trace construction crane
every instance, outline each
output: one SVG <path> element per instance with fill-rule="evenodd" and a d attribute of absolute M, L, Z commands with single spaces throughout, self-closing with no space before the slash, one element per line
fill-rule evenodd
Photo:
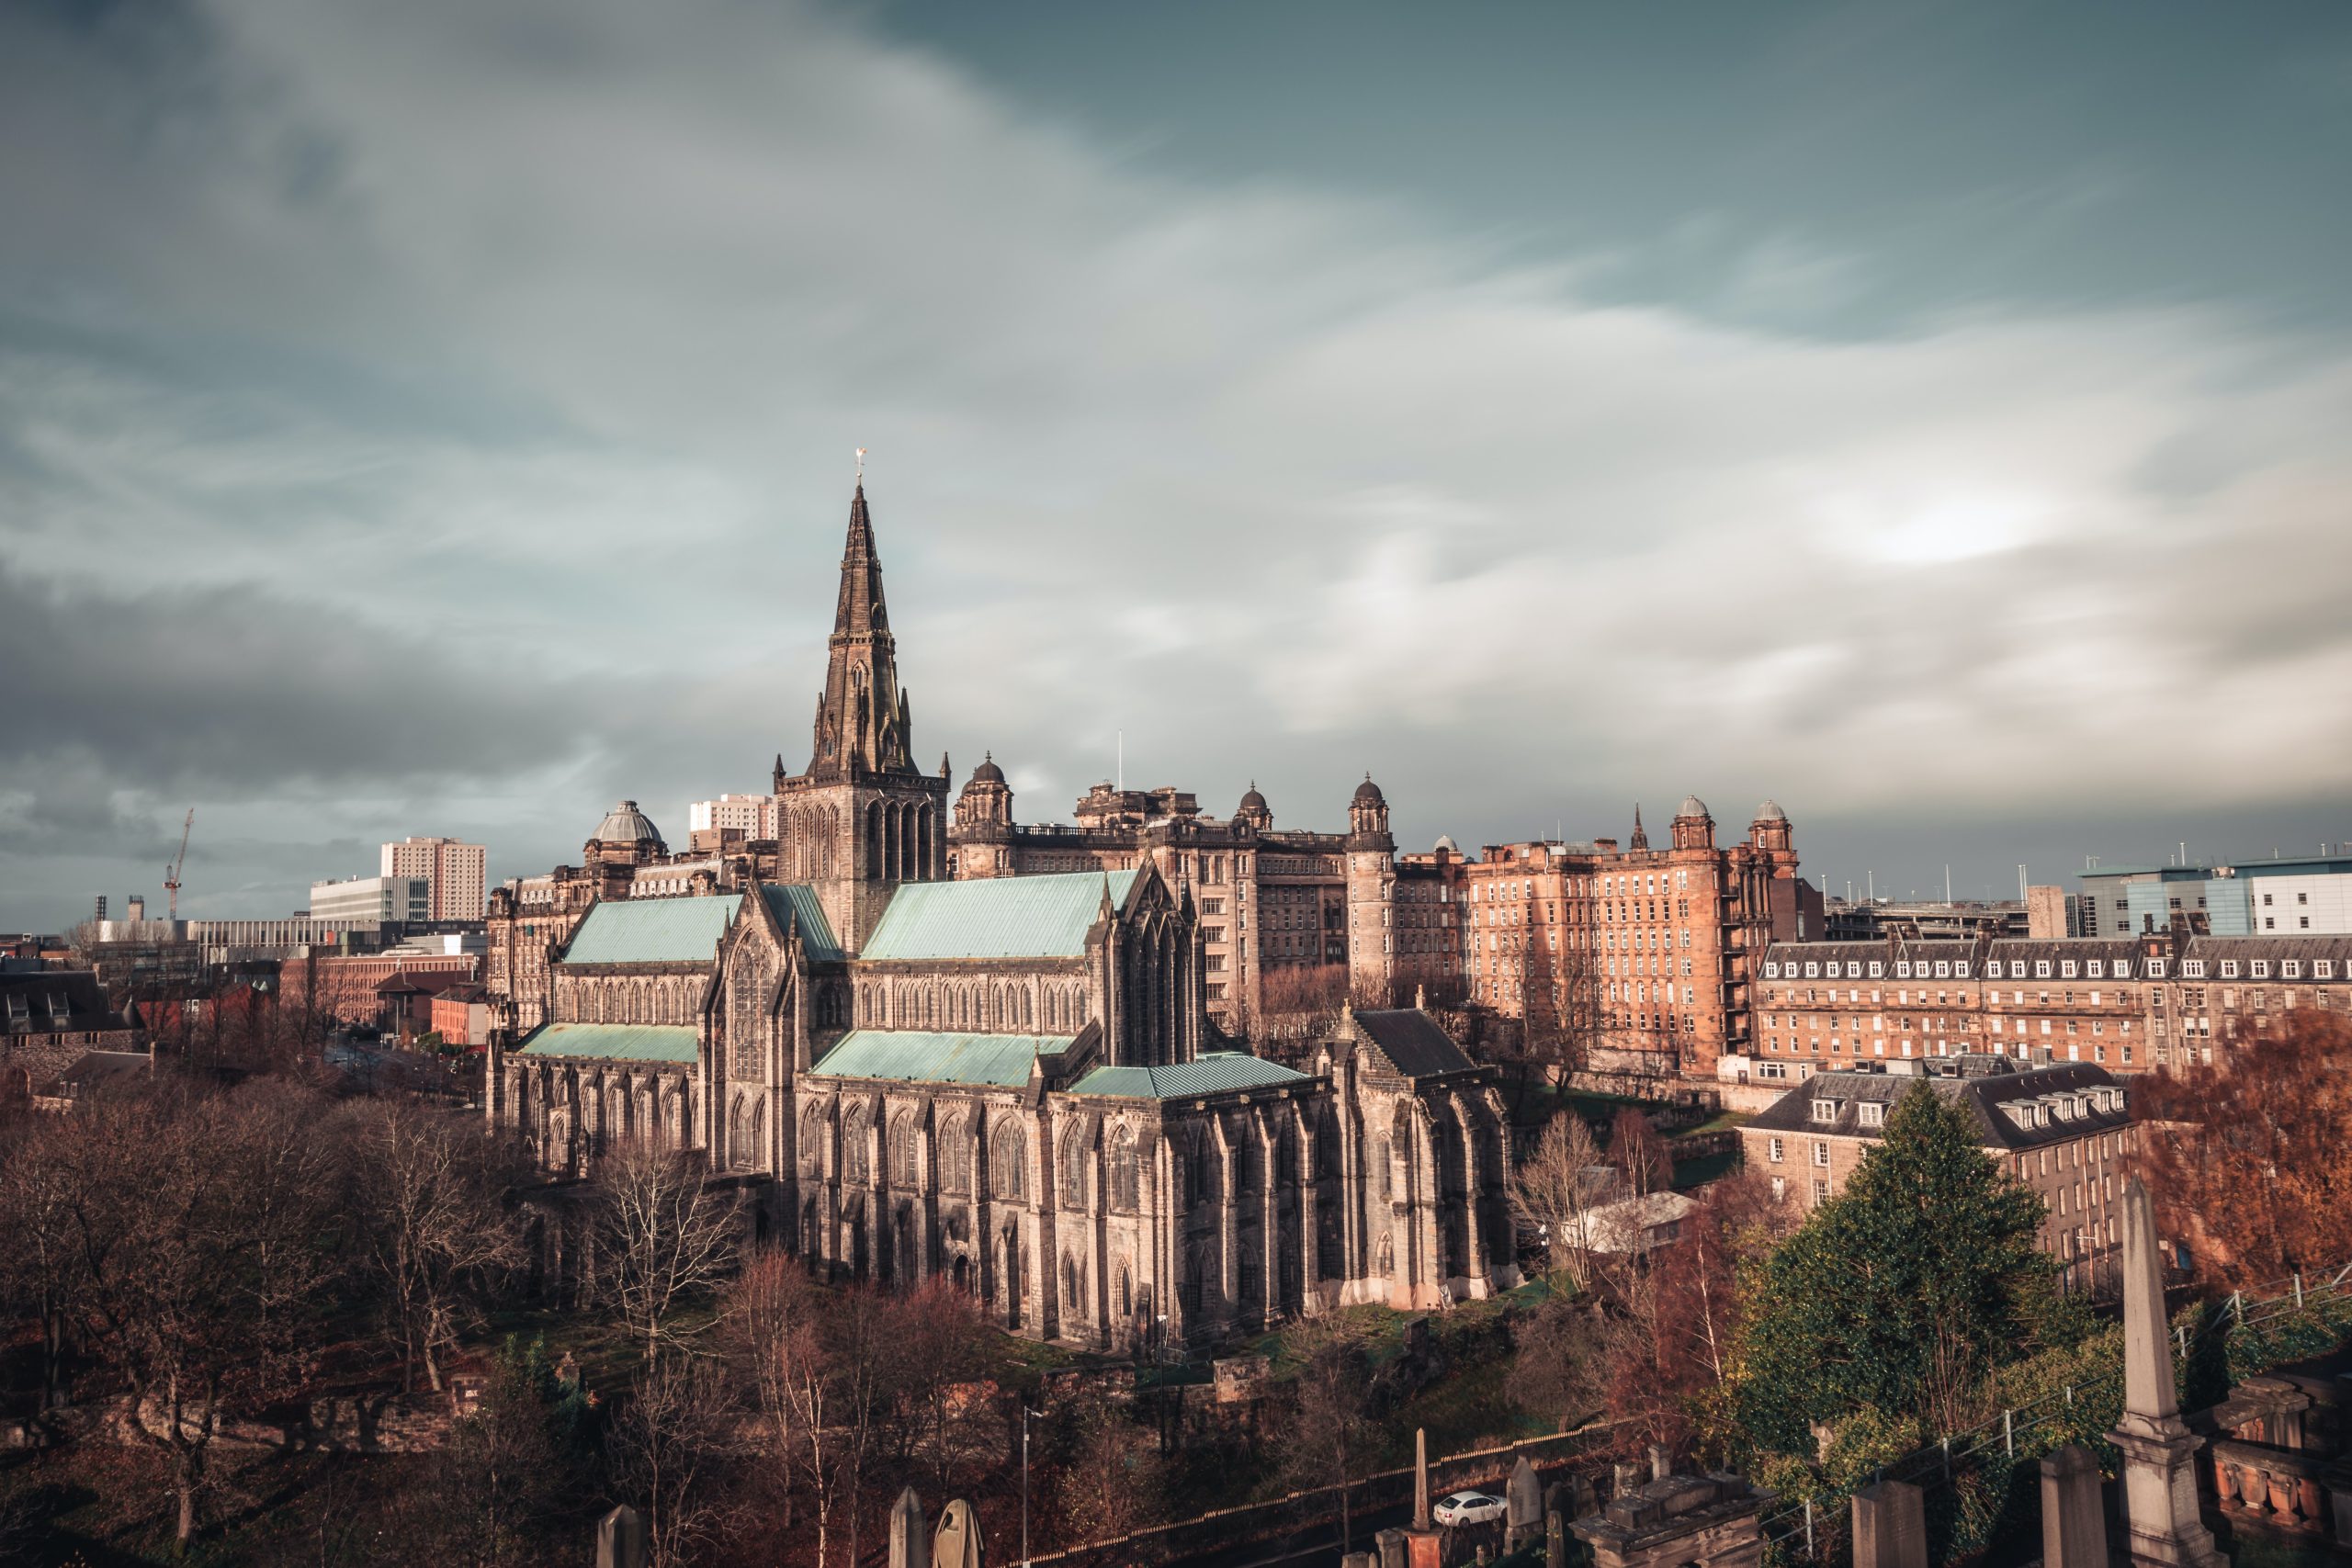
<path fill-rule="evenodd" d="M 168 893 L 169 919 L 176 921 L 176 897 L 181 886 L 181 872 L 184 866 L 187 841 L 195 813 L 192 807 L 187 812 L 183 825 L 183 835 L 176 859 L 167 866 L 163 886 Z"/>

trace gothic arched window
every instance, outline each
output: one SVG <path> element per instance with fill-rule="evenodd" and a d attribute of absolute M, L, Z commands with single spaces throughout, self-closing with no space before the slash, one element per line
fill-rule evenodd
<path fill-rule="evenodd" d="M 990 1141 L 990 1196 L 1001 1199 L 1020 1199 L 1024 1192 L 1025 1139 L 1019 1124 L 1009 1120 L 1000 1124 Z"/>
<path fill-rule="evenodd" d="M 1083 1208 L 1085 1201 L 1085 1141 L 1082 1128 L 1073 1126 L 1064 1137 L 1057 1164 L 1062 1207 L 1075 1211 Z"/>
<path fill-rule="evenodd" d="M 959 1192 L 969 1190 L 971 1183 L 971 1127 L 969 1122 L 960 1117 L 954 1121 L 938 1135 L 942 1190 Z"/>
<path fill-rule="evenodd" d="M 870 1179 L 870 1156 L 867 1141 L 868 1115 L 865 1105 L 859 1103 L 852 1107 L 844 1120 L 842 1134 L 842 1173 L 845 1181 L 865 1182 Z"/>
<path fill-rule="evenodd" d="M 888 1167 L 892 1184 L 903 1188 L 912 1188 L 918 1185 L 917 1141 L 911 1115 L 902 1111 L 891 1123 L 889 1137 Z"/>
<path fill-rule="evenodd" d="M 1138 1170 L 1135 1142 L 1128 1129 L 1123 1125 L 1114 1130 L 1110 1145 L 1109 1162 L 1110 1205 L 1114 1209 L 1132 1212 L 1137 1207 Z"/>

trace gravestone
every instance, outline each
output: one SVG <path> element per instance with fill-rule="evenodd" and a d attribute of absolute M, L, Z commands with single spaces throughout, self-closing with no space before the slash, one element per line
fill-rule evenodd
<path fill-rule="evenodd" d="M 635 1509 L 621 1505 L 610 1511 L 599 1523 L 597 1536 L 597 1568 L 644 1568 L 646 1551 L 645 1530 L 642 1517 Z"/>
<path fill-rule="evenodd" d="M 891 1509 L 888 1524 L 888 1568 L 929 1568 L 930 1551 L 926 1525 L 920 1501 L 912 1487 L 904 1488 Z"/>
<path fill-rule="evenodd" d="M 2082 1444 L 2070 1444 L 2040 1460 L 2044 1568 L 2108 1568 L 2109 1551 L 2101 1491 L 2102 1474 L 2095 1456 Z"/>
<path fill-rule="evenodd" d="M 1927 1568 L 1928 1555 L 1922 1490 L 1912 1483 L 1888 1481 L 1859 1489 L 1851 1498 L 1854 1568 Z"/>
<path fill-rule="evenodd" d="M 2218 1568 L 2223 1561 L 2201 1518 L 2193 1464 L 2204 1440 L 2189 1432 L 2178 1412 L 2153 1204 L 2144 1185 L 2135 1178 L 2125 1188 L 2123 1237 L 2125 1380 L 2124 1414 L 2108 1438 L 2120 1451 L 2125 1538 L 2115 1555 L 2136 1568 Z"/>
<path fill-rule="evenodd" d="M 932 1541 L 931 1568 L 984 1568 L 978 1524 L 975 1509 L 965 1500 L 957 1499 L 946 1505 Z"/>
<path fill-rule="evenodd" d="M 1516 1462 L 1504 1490 L 1508 1514 L 1504 1550 L 1513 1552 L 1541 1537 L 1543 1530 L 1543 1498 L 1541 1483 L 1530 1461 L 1522 1455 Z"/>

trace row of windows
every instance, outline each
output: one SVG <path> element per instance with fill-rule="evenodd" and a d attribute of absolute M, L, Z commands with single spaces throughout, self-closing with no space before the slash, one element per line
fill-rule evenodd
<path fill-rule="evenodd" d="M 2050 960 L 1988 960 L 1984 970 L 1987 979 L 2031 977 L 2091 978 L 2130 978 L 2132 963 L 2125 959 Z M 1883 977 L 1888 966 L 1886 961 L 1838 960 L 1769 961 L 1763 965 L 1765 978 L 1841 978 Z M 2305 962 L 2295 959 L 2217 959 L 2220 977 L 2239 978 L 2242 967 L 2248 978 L 2268 978 L 2275 973 L 2281 978 L 2304 978 Z M 1968 978 L 1971 964 L 1964 960 L 1927 962 L 1895 961 L 1892 966 L 1896 978 Z M 2322 980 L 2336 978 L 2335 960 L 2318 959 L 2309 963 L 2310 977 Z M 2183 977 L 2200 978 L 2207 975 L 2208 960 L 2188 958 L 2180 964 Z M 2143 963 L 2148 978 L 2164 978 L 2166 960 L 2155 957 Z"/>

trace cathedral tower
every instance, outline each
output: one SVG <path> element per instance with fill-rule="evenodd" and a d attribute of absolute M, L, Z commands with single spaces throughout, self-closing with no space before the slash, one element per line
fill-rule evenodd
<path fill-rule="evenodd" d="M 913 762 L 910 703 L 899 682 L 878 557 L 862 481 L 853 498 L 824 688 L 818 700 L 810 761 L 805 773 L 787 776 L 778 758 L 775 781 L 781 875 L 815 886 L 838 941 L 853 954 L 861 949 L 899 883 L 944 879 L 947 776 L 921 773 Z"/>

